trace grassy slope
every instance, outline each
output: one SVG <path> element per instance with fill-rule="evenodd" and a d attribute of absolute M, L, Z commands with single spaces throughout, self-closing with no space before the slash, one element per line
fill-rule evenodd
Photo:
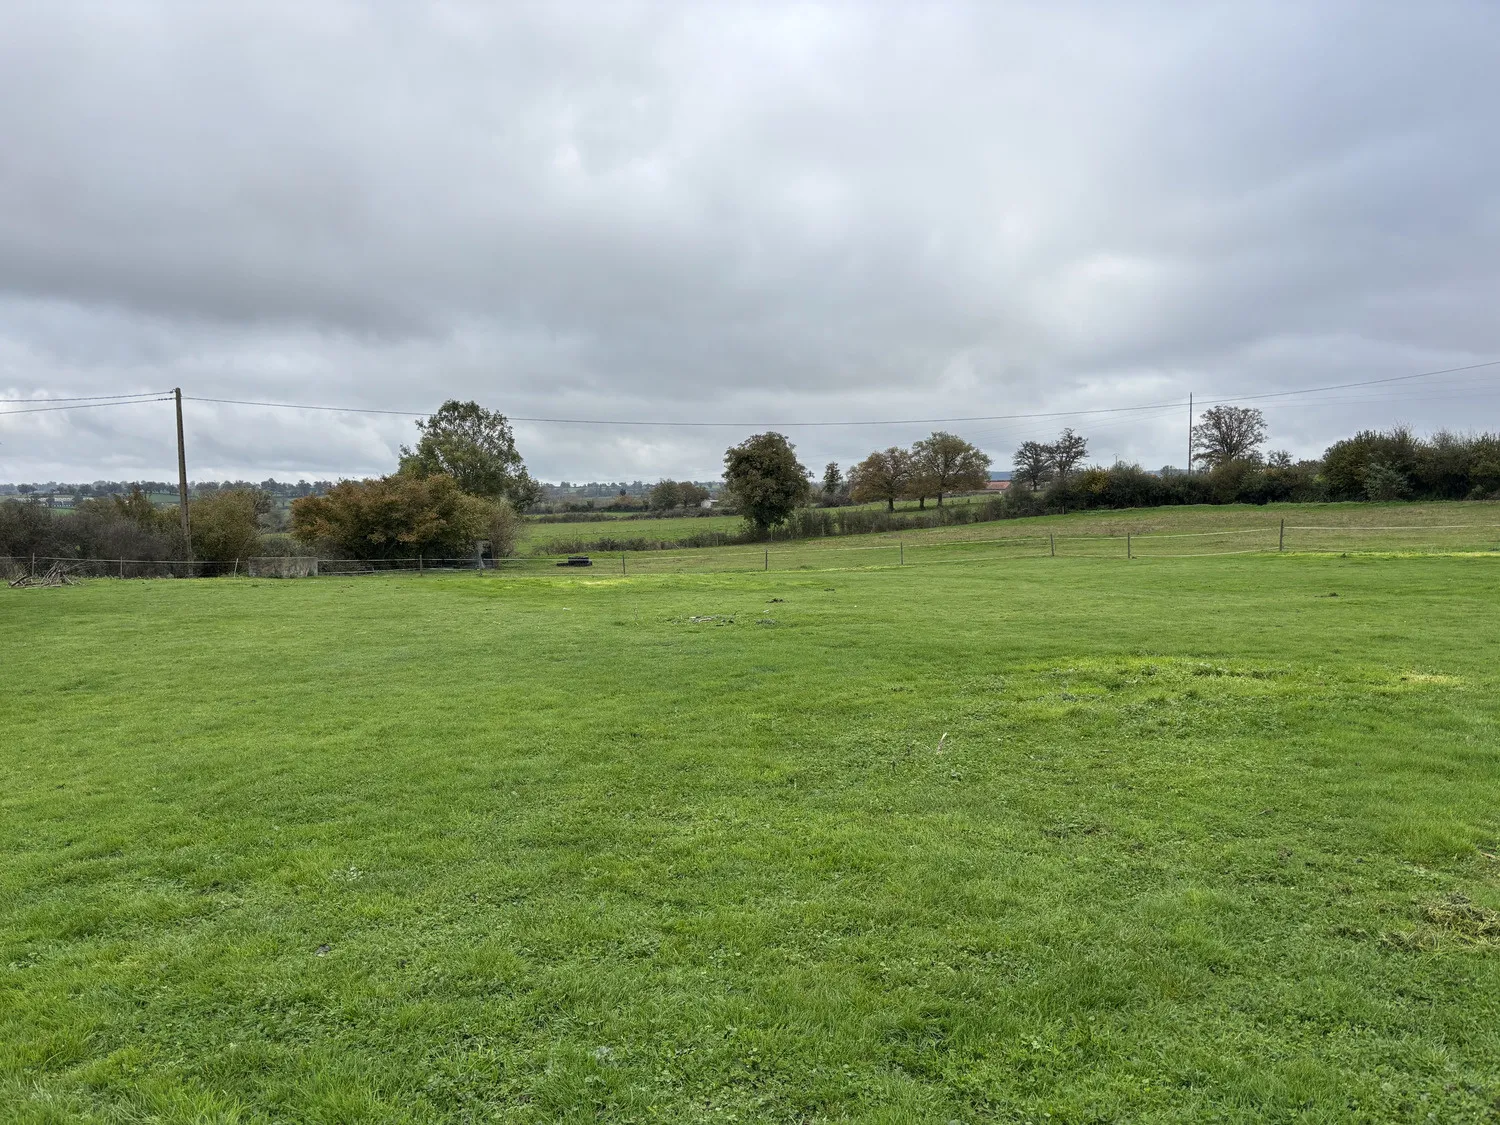
<path fill-rule="evenodd" d="M 1489 559 L 1260 558 L 1119 564 L 1067 559 L 815 575 L 512 579 L 470 576 L 284 582 L 139 582 L 0 593 L 0 847 L 0 1097 L 8 1120 L 256 1121 L 681 1120 L 1270 1120 L 1479 1120 L 1500 1093 L 1500 958 L 1427 909 L 1455 891 L 1500 906 L 1496 845 L 1498 678 L 1490 646 L 1500 615 Z M 689 623 L 701 614 L 734 614 L 735 625 Z"/>

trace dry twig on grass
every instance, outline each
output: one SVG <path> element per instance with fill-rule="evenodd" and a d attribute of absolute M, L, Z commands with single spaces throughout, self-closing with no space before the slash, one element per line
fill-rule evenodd
<path fill-rule="evenodd" d="M 71 576 L 63 563 L 55 561 L 45 574 L 41 576 L 27 574 L 13 580 L 9 584 L 10 588 L 31 587 L 57 587 L 77 584 L 77 579 Z"/>

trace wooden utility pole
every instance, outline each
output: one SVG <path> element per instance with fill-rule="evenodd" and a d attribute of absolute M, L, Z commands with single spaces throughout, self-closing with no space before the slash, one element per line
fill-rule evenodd
<path fill-rule="evenodd" d="M 177 453 L 178 458 L 180 519 L 185 551 L 187 559 L 192 560 L 192 551 L 190 533 L 190 521 L 182 407 L 182 394 L 180 388 L 174 388 L 174 396 L 176 419 Z"/>
<path fill-rule="evenodd" d="M 1193 449 L 1193 438 L 1192 434 L 1193 420 L 1193 395 L 1190 391 L 1188 427 L 1187 458 L 1186 472 L 1190 475 L 1192 471 Z"/>

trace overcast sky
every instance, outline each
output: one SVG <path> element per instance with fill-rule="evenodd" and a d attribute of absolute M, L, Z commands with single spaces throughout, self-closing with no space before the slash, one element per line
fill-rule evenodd
<path fill-rule="evenodd" d="M 535 476 L 550 479 L 717 478 L 725 446 L 768 424 L 1023 414 L 1262 394 L 1500 360 L 1500 3 L 1331 2 L 750 5 L 269 3 L 113 3 L 0 5 L 0 400 L 182 388 L 189 395 L 422 411 L 469 397 L 514 416 L 744 423 L 716 429 L 516 424 L 518 442 Z M 391 470 L 412 419 L 187 403 L 187 441 L 192 478 L 370 475 Z M 0 480 L 171 478 L 176 468 L 169 404 L 0 416 Z M 1383 387 L 1264 401 L 1274 445 L 1308 456 L 1360 426 L 1500 428 L 1500 367 Z M 1016 443 L 1074 424 L 1100 461 L 1183 462 L 1186 409 L 950 424 L 1007 466 Z M 933 426 L 786 428 L 809 467 L 924 436 Z"/>

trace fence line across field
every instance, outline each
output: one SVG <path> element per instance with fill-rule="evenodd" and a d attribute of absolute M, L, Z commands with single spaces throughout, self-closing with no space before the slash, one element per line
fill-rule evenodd
<path fill-rule="evenodd" d="M 884 542 L 838 545 L 824 541 L 774 545 L 764 543 L 686 552 L 645 551 L 591 554 L 589 566 L 607 573 L 638 574 L 810 569 L 833 561 L 831 555 L 878 555 L 868 565 L 925 565 L 1012 560 L 1029 557 L 1152 559 L 1196 558 L 1282 552 L 1327 554 L 1379 549 L 1364 537 L 1370 533 L 1408 534 L 1471 531 L 1500 532 L 1500 525 L 1467 523 L 1400 525 L 1277 525 L 1184 532 L 1133 532 L 1081 535 L 1037 534 L 976 538 L 909 539 L 899 535 L 886 536 Z M 0 557 L 0 574 L 9 581 L 57 566 L 77 577 L 348 577 L 394 572 L 461 571 L 544 574 L 573 569 L 562 555 L 487 557 L 477 554 L 460 557 L 387 559 L 328 559 L 312 556 L 260 556 L 228 561 L 116 558 L 77 558 L 38 555 Z M 1206 539 L 1266 535 L 1266 545 L 1241 549 L 1174 552 L 1153 551 L 1151 544 L 1167 540 Z M 1500 551 L 1500 543 L 1431 543 L 1415 547 L 1408 541 L 1390 546 L 1440 554 Z M 1359 533 L 1360 545 L 1329 542 L 1348 533 Z M 969 549 L 1004 544 L 1014 551 L 974 553 Z M 1289 543 L 1291 534 L 1313 538 L 1313 542 Z"/>
<path fill-rule="evenodd" d="M 1228 535 L 1267 534 L 1276 532 L 1280 529 L 1275 525 L 1243 529 L 1222 529 L 1210 531 L 1175 533 L 1141 532 L 1127 532 L 1136 539 L 1159 538 L 1184 538 L 1193 537 L 1198 538 L 1211 536 Z M 1113 538 L 1124 538 L 1122 534 Z"/>
<path fill-rule="evenodd" d="M 1287 524 L 1286 531 L 1402 531 L 1425 530 L 1460 530 L 1483 529 L 1500 530 L 1500 525 L 1478 524 L 1434 525 L 1395 525 L 1385 526 L 1355 525 L 1345 526 L 1295 525 Z"/>

